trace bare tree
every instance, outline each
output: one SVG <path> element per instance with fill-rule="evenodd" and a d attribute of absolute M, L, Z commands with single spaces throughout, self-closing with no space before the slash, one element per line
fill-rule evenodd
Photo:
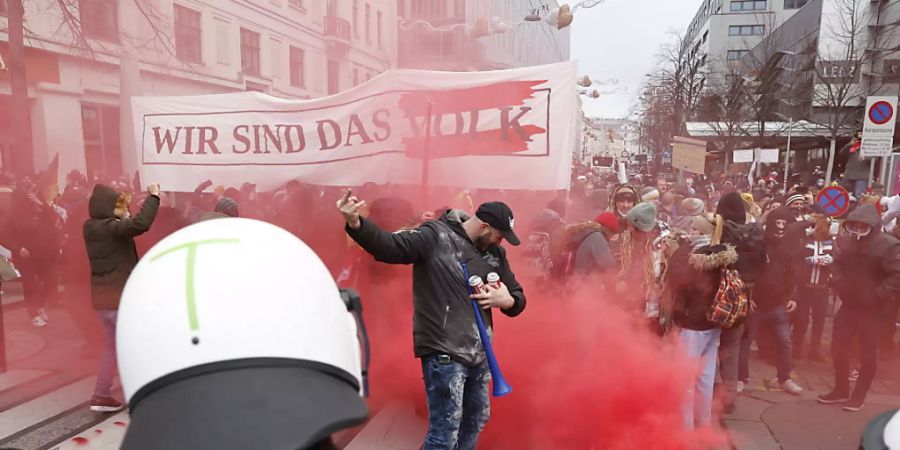
<path fill-rule="evenodd" d="M 820 38 L 819 53 L 815 67 L 814 105 L 817 111 L 812 121 L 825 126 L 829 132 L 829 157 L 826 172 L 826 183 L 832 180 L 837 141 L 839 137 L 849 137 L 859 125 L 865 103 L 866 89 L 861 82 L 865 54 L 864 50 L 865 42 L 866 0 L 832 0 L 834 9 L 823 16 Z"/>
<path fill-rule="evenodd" d="M 655 151 L 659 151 L 671 144 L 673 136 L 681 134 L 685 131 L 685 121 L 695 113 L 704 85 L 705 75 L 703 67 L 705 62 L 696 45 L 685 40 L 681 34 L 673 33 L 670 41 L 661 46 L 658 65 L 643 87 L 640 99 L 640 108 L 641 146 L 647 145 Z"/>

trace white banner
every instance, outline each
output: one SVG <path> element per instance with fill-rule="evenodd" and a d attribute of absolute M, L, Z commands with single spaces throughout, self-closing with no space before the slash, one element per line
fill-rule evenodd
<path fill-rule="evenodd" d="M 569 188 L 578 107 L 575 88 L 576 62 L 565 62 L 550 65 L 490 72 L 439 72 L 412 70 L 391 70 L 360 86 L 332 96 L 311 100 L 286 100 L 255 92 L 181 97 L 134 97 L 133 102 L 136 148 L 142 183 L 160 182 L 164 190 L 191 191 L 207 178 L 217 185 L 238 187 L 244 182 L 256 183 L 261 191 L 273 189 L 292 179 L 313 184 L 337 186 L 357 186 L 366 183 L 421 184 L 427 159 L 428 185 L 494 189 L 556 190 Z M 430 110 L 432 127 L 426 126 Z"/>

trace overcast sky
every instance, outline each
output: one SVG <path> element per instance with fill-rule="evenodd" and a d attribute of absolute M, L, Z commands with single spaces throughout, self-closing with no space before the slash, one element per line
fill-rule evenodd
<path fill-rule="evenodd" d="M 702 0 L 608 0 L 594 8 L 576 10 L 571 33 L 571 58 L 579 61 L 579 74 L 587 74 L 594 80 L 619 79 L 619 88 L 628 87 L 626 92 L 604 95 L 597 99 L 583 98 L 585 114 L 589 117 L 625 117 L 636 102 L 641 79 L 655 66 L 659 45 L 670 38 L 670 31 L 685 31 L 700 6 Z M 598 91 L 610 90 L 616 86 L 598 86 Z"/>

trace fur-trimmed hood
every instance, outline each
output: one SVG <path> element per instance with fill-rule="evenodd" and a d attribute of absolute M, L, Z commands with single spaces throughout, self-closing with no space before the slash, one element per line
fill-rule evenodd
<path fill-rule="evenodd" d="M 724 244 L 722 245 L 706 246 L 699 248 L 692 253 L 689 258 L 689 262 L 692 267 L 701 271 L 706 271 L 724 268 L 737 262 L 738 258 L 737 252 L 734 246 L 730 244 Z"/>

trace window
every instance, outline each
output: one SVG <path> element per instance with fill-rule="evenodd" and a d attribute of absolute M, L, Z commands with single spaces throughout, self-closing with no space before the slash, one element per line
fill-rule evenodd
<path fill-rule="evenodd" d="M 784 9 L 796 9 L 800 8 L 805 5 L 810 1 L 808 0 L 784 0 Z"/>
<path fill-rule="evenodd" d="M 359 37 L 358 26 L 359 28 L 358 17 L 358 12 L 359 0 L 353 0 L 352 13 L 352 27 L 354 36 L 358 38 Z"/>
<path fill-rule="evenodd" d="M 88 174 L 102 173 L 112 177 L 118 176 L 122 174 L 119 121 L 119 108 L 112 106 L 104 106 L 93 104 L 82 104 L 82 124 L 86 167 Z"/>
<path fill-rule="evenodd" d="M 0 14 L 4 14 L 4 15 L 8 13 L 8 9 L 7 0 L 0 0 Z"/>
<path fill-rule="evenodd" d="M 727 60 L 730 61 L 736 61 L 741 59 L 748 51 L 746 50 L 728 50 L 727 53 Z"/>
<path fill-rule="evenodd" d="M 243 72 L 253 75 L 260 75 L 260 34 L 241 28 L 240 32 L 241 52 L 241 67 Z"/>
<path fill-rule="evenodd" d="M 746 11 L 761 11 L 766 10 L 767 4 L 765 0 L 735 0 L 731 2 L 731 12 Z"/>
<path fill-rule="evenodd" d="M 175 3 L 174 8 L 175 42 L 176 52 L 176 56 L 183 61 L 197 63 L 201 62 L 201 34 L 200 13 L 176 4 Z"/>
<path fill-rule="evenodd" d="M 356 68 L 354 68 L 353 71 L 353 86 L 356 87 L 359 83 L 359 70 Z"/>
<path fill-rule="evenodd" d="M 377 29 L 377 44 L 379 48 L 383 47 L 382 34 L 382 12 L 378 10 L 377 15 L 377 23 L 376 21 Z"/>
<path fill-rule="evenodd" d="M 331 60 L 327 60 L 327 84 L 328 94 L 330 95 L 338 93 L 340 89 L 339 77 L 340 75 L 339 71 L 340 67 L 338 62 Z"/>
<path fill-rule="evenodd" d="M 397 15 L 399 18 L 408 19 L 406 16 L 405 4 L 404 0 L 397 0 Z"/>
<path fill-rule="evenodd" d="M 288 0 L 288 4 L 295 7 L 302 9 L 305 9 L 303 2 L 303 0 Z"/>
<path fill-rule="evenodd" d="M 290 77 L 291 85 L 297 87 L 305 87 L 305 66 L 304 61 L 305 57 L 305 53 L 303 49 L 298 48 L 291 46 L 289 53 Z"/>
<path fill-rule="evenodd" d="M 735 25 L 733 26 L 729 26 L 729 36 L 744 36 L 765 35 L 765 25 Z"/>
<path fill-rule="evenodd" d="M 371 20 L 371 5 L 367 3 L 365 6 L 365 33 L 367 43 L 372 43 L 370 26 Z"/>
<path fill-rule="evenodd" d="M 118 21 L 117 2 L 110 0 L 79 0 L 79 9 L 81 24 L 81 29 L 85 36 L 92 38 L 114 41 L 118 41 Z"/>

